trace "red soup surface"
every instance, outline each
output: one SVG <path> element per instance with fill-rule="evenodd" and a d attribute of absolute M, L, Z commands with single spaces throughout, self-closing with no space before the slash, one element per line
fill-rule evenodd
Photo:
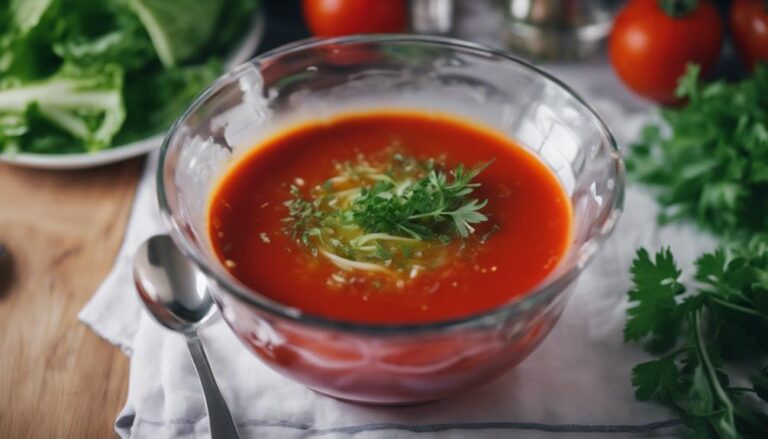
<path fill-rule="evenodd" d="M 300 125 L 254 147 L 227 170 L 209 200 L 208 225 L 210 239 L 217 256 L 234 277 L 258 293 L 311 314 L 348 321 L 375 324 L 420 323 L 459 318 L 487 311 L 526 294 L 552 271 L 569 247 L 572 216 L 570 200 L 553 172 L 534 155 L 495 131 L 452 117 L 417 112 L 385 110 L 350 114 Z M 469 180 L 470 169 L 476 169 L 478 174 Z"/>

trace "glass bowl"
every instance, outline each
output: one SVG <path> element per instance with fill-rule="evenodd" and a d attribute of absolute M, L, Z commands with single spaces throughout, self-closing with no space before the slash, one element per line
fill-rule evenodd
<path fill-rule="evenodd" d="M 170 130 L 162 147 L 158 173 L 158 200 L 174 241 L 207 277 L 209 287 L 226 323 L 249 349 L 274 370 L 318 392 L 349 401 L 374 404 L 410 404 L 440 399 L 496 378 L 526 357 L 553 328 L 579 275 L 612 230 L 622 209 L 624 166 L 614 138 L 594 110 L 563 83 L 533 65 L 502 52 L 453 39 L 405 35 L 381 35 L 304 41 L 268 52 L 222 76 L 200 96 Z M 574 215 L 571 247 L 553 272 L 528 294 L 494 309 L 455 320 L 405 325 L 369 325 L 330 319 L 278 303 L 242 284 L 224 269 L 212 251 L 206 228 L 206 211 L 211 189 L 230 164 L 265 137 L 290 125 L 343 112 L 383 107 L 447 113 L 496 129 L 540 157 L 555 172 L 571 199 Z"/>

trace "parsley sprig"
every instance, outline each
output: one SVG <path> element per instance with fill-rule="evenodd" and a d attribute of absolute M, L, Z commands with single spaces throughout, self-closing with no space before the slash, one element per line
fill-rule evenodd
<path fill-rule="evenodd" d="M 487 201 L 467 198 L 481 184 L 472 181 L 493 162 L 489 161 L 466 171 L 463 164 L 458 165 L 449 175 L 441 170 L 430 169 L 427 175 L 414 182 L 398 185 L 391 181 L 380 181 L 372 188 L 364 188 L 359 198 L 355 200 L 352 206 L 355 221 L 369 233 L 388 233 L 396 235 L 406 235 L 420 240 L 433 239 L 450 240 L 452 235 L 466 239 L 475 229 L 472 225 L 488 220 L 487 216 L 479 211 L 487 205 Z"/>
<path fill-rule="evenodd" d="M 725 371 L 726 360 L 741 359 L 764 360 L 768 350 L 768 247 L 757 243 L 739 251 L 720 249 L 697 258 L 694 288 L 688 288 L 680 281 L 681 271 L 669 249 L 662 249 L 652 258 L 644 248 L 638 250 L 631 269 L 634 287 L 630 292 L 631 307 L 624 334 L 626 341 L 642 341 L 650 352 L 662 354 L 660 358 L 637 365 L 632 372 L 632 382 L 636 389 L 635 396 L 642 401 L 652 400 L 674 408 L 697 437 L 766 437 L 768 433 L 768 367 L 756 372 L 752 378 L 752 387 L 740 387 L 732 383 Z"/>

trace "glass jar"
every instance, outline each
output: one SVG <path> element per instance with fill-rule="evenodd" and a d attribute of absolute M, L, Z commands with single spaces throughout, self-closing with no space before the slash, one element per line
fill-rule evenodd
<path fill-rule="evenodd" d="M 614 17 L 622 2 L 615 0 L 501 0 L 505 10 L 505 18 L 503 29 L 508 47 L 515 52 L 539 59 L 556 61 L 585 59 L 598 52 L 611 31 Z"/>

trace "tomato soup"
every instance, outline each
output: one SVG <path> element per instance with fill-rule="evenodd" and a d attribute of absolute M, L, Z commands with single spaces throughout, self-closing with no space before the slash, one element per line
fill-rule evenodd
<path fill-rule="evenodd" d="M 222 264 L 236 279 L 260 294 L 310 314 L 358 323 L 381 324 L 421 323 L 460 318 L 490 310 L 526 294 L 553 270 L 569 247 L 572 217 L 570 201 L 555 174 L 536 156 L 499 133 L 458 118 L 411 111 L 380 110 L 362 113 L 350 113 L 293 127 L 253 147 L 225 172 L 209 200 L 208 227 L 211 244 Z"/>

